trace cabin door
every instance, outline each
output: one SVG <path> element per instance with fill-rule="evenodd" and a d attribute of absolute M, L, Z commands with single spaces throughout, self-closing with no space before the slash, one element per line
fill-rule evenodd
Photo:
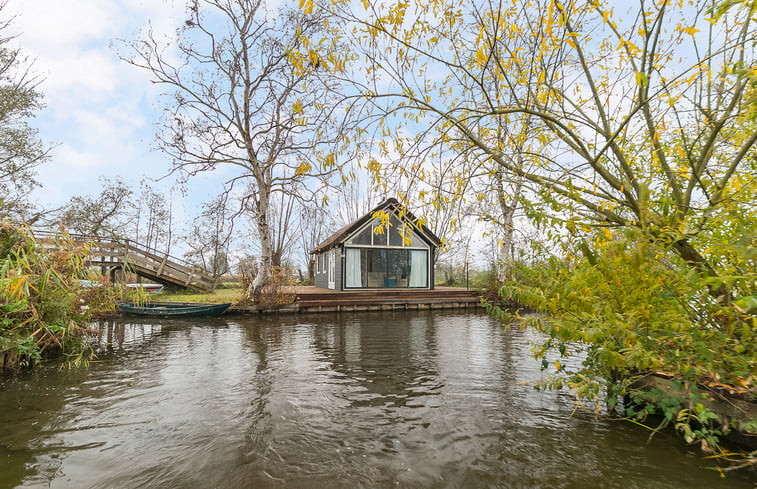
<path fill-rule="evenodd" d="M 332 249 L 329 256 L 328 265 L 328 289 L 335 289 L 335 279 L 336 253 L 336 249 Z"/>

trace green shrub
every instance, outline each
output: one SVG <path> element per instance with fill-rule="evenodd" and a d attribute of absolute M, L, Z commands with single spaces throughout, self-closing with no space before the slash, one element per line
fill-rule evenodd
<path fill-rule="evenodd" d="M 665 406 L 678 406 L 678 412 L 691 408 L 687 399 L 650 399 L 631 389 L 633 379 L 655 372 L 663 372 L 692 384 L 728 384 L 735 393 L 754 399 L 757 392 L 757 360 L 753 354 L 757 349 L 757 317 L 748 300 L 755 292 L 755 271 L 742 266 L 743 273 L 717 279 L 694 271 L 663 246 L 639 232 L 629 232 L 594 242 L 593 251 L 581 241 L 566 258 L 548 257 L 540 263 L 520 272 L 517 280 L 500 287 L 500 297 L 514 299 L 540 313 L 522 320 L 542 333 L 546 338 L 532 350 L 545 371 L 551 374 L 544 387 L 569 387 L 583 404 L 598 410 L 605 404 L 613 407 L 619 394 L 646 402 L 627 413 L 636 419 L 656 410 L 665 414 L 667 421 L 678 419 Z M 489 313 L 504 320 L 510 316 L 500 308 L 490 303 Z M 688 436 L 704 431 L 684 428 L 679 419 L 678 428 Z M 709 430 L 705 442 L 712 448 L 715 431 Z M 570 357 L 580 358 L 581 362 L 571 361 Z M 712 290 L 727 291 L 717 295 Z M 680 419 L 696 419 L 681 415 Z"/>
<path fill-rule="evenodd" d="M 43 245 L 37 241 L 28 229 L 15 227 L 6 223 L 0 223 L 0 289 L 2 293 L 0 300 L 0 357 L 8 368 L 17 365 L 33 365 L 45 355 L 63 354 L 75 365 L 87 360 L 88 349 L 86 343 L 87 326 L 95 316 L 115 310 L 116 292 L 112 287 L 82 287 L 80 279 L 90 273 L 85 266 L 88 246 L 76 244 L 64 234 Z"/>

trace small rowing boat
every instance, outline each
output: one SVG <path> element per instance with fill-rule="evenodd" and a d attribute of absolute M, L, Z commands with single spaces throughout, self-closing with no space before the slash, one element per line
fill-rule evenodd
<path fill-rule="evenodd" d="M 231 303 L 217 304 L 167 304 L 163 303 L 155 304 L 149 304 L 119 303 L 118 306 L 120 311 L 125 314 L 144 316 L 163 317 L 219 317 L 230 307 Z"/>
<path fill-rule="evenodd" d="M 141 289 L 146 292 L 151 293 L 157 293 L 162 291 L 164 287 L 162 284 L 146 283 L 129 283 L 124 286 L 135 289 Z"/>

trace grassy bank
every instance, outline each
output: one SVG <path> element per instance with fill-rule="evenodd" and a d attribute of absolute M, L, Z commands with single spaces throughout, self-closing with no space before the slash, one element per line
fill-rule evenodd
<path fill-rule="evenodd" d="M 245 290 L 240 286 L 236 284 L 231 284 L 217 288 L 214 292 L 203 292 L 184 289 L 172 289 L 150 295 L 150 300 L 155 301 L 169 301 L 182 302 L 205 303 L 237 303 L 241 301 L 245 298 Z"/>

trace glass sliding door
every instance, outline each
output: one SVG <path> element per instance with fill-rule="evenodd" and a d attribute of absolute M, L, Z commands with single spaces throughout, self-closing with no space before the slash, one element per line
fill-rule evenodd
<path fill-rule="evenodd" d="M 385 251 L 387 250 L 379 249 L 366 249 L 361 251 L 366 254 L 366 287 L 371 288 L 382 288 L 386 287 L 387 271 L 387 257 Z"/>
<path fill-rule="evenodd" d="M 407 250 L 397 249 L 386 250 L 389 256 L 388 265 L 388 270 L 387 287 L 399 287 L 401 288 L 408 287 L 409 281 L 410 268 L 408 258 Z"/>
<path fill-rule="evenodd" d="M 427 287 L 428 283 L 428 269 L 427 265 L 428 259 L 428 253 L 424 250 L 409 250 L 410 259 L 409 287 Z"/>
<path fill-rule="evenodd" d="M 362 270 L 364 267 L 361 258 L 361 250 L 356 248 L 346 248 L 345 263 L 345 287 L 350 288 L 354 288 L 365 287 L 364 283 Z"/>
<path fill-rule="evenodd" d="M 347 247 L 345 255 L 345 288 L 428 288 L 428 251 L 387 248 L 351 248 Z"/>

